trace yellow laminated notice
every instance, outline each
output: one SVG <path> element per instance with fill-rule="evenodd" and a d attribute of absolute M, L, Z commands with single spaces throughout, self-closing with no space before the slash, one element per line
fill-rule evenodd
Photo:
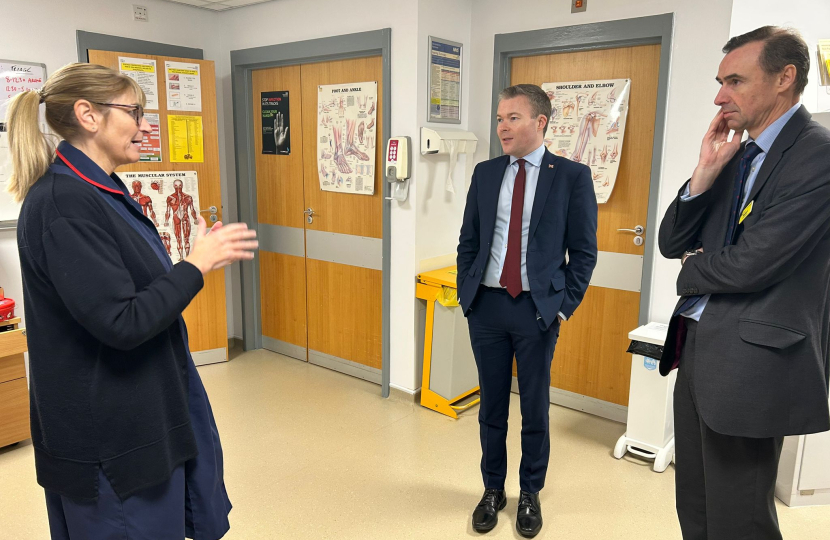
<path fill-rule="evenodd" d="M 441 291 L 436 295 L 436 299 L 442 306 L 449 307 L 455 307 L 459 306 L 457 298 L 457 289 L 450 287 L 442 286 Z"/>

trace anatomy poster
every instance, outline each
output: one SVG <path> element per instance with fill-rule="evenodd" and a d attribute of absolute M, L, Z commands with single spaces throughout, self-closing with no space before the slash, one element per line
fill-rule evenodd
<path fill-rule="evenodd" d="M 377 107 L 377 81 L 369 82 L 332 85 L 323 85 L 318 87 L 318 117 L 317 136 L 318 168 L 321 190 L 356 194 L 373 195 L 375 183 L 375 159 Z"/>
<path fill-rule="evenodd" d="M 262 141 L 262 154 L 269 154 L 290 155 L 290 138 L 289 129 L 290 125 L 289 108 L 289 91 L 275 91 L 273 92 L 261 92 Z"/>
<path fill-rule="evenodd" d="M 129 190 L 131 198 L 141 206 L 143 214 L 154 223 L 165 246 L 175 264 L 188 256 L 196 238 L 199 210 L 198 179 L 196 171 L 147 171 L 145 172 L 124 172 L 119 175 Z"/>
<path fill-rule="evenodd" d="M 630 93 L 630 79 L 606 80 L 557 83 L 546 83 L 542 85 L 551 102 L 552 112 L 544 143 L 552 153 L 587 165 L 591 168 L 597 202 L 601 204 L 607 202 L 613 190 L 619 166 Z"/>

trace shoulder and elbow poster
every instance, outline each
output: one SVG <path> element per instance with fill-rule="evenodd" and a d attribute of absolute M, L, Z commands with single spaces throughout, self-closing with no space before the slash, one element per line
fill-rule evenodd
<path fill-rule="evenodd" d="M 631 79 L 546 83 L 541 86 L 551 100 L 552 112 L 544 140 L 546 147 L 554 154 L 590 166 L 597 202 L 601 204 L 608 201 L 613 190 L 618 171 L 629 102 Z"/>

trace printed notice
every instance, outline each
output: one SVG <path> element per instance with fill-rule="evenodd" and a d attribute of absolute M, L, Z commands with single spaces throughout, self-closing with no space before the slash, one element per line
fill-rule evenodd
<path fill-rule="evenodd" d="M 290 130 L 289 91 L 275 91 L 273 92 L 261 92 L 262 141 L 262 154 L 269 154 L 290 155 Z"/>
<path fill-rule="evenodd" d="M 168 128 L 170 163 L 199 163 L 204 162 L 203 128 L 201 116 L 168 115 Z"/>
<path fill-rule="evenodd" d="M 139 147 L 140 158 L 140 162 L 162 162 L 162 155 L 160 131 L 160 121 L 159 114 L 145 114 L 144 116 L 151 128 L 150 134 L 146 135 Z"/>
<path fill-rule="evenodd" d="M 145 110 L 159 110 L 157 65 L 155 60 L 125 57 L 119 57 L 119 72 L 135 80 L 144 92 L 146 99 Z"/>
<path fill-rule="evenodd" d="M 166 73 L 165 80 L 168 106 L 168 110 L 201 112 L 202 108 L 201 98 L 202 92 L 199 64 L 165 61 Z"/>
<path fill-rule="evenodd" d="M 460 123 L 461 75 L 461 45 L 431 38 L 431 42 L 429 73 L 429 85 L 430 96 L 428 121 L 451 123 Z"/>

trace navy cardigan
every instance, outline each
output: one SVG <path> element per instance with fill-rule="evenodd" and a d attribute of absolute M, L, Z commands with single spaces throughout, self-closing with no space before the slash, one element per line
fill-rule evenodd
<path fill-rule="evenodd" d="M 139 490 L 166 481 L 175 467 L 198 454 L 186 404 L 188 385 L 186 331 L 180 320 L 181 313 L 204 285 L 200 270 L 185 261 L 170 268 L 169 260 L 163 262 L 139 226 L 154 227 L 131 200 L 123 183 L 115 175 L 109 176 L 81 152 L 64 142 L 58 147 L 67 160 L 58 159 L 32 187 L 23 204 L 18 225 L 18 241 L 23 282 L 30 365 L 31 426 L 38 482 L 46 489 L 79 500 L 97 498 L 98 468 L 102 468 L 117 494 L 123 499 Z"/>

